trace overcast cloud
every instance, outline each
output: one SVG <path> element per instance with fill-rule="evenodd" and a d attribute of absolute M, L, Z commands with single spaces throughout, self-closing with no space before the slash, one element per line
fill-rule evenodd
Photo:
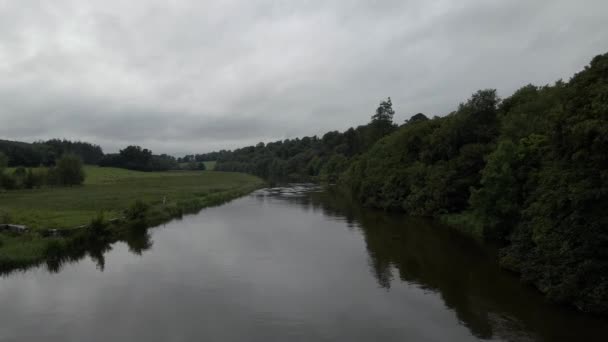
<path fill-rule="evenodd" d="M 587 64 L 593 56 L 608 51 L 608 1 L 537 0 L 473 1 L 264 1 L 242 0 L 202 1 L 162 1 L 0 0 L 0 139 L 31 141 L 55 137 L 85 140 L 101 145 L 107 153 L 132 143 L 142 145 L 160 153 L 179 154 L 237 147 L 258 142 L 316 134 L 366 123 L 380 100 L 391 95 L 399 122 L 420 111 L 430 115 L 446 115 L 478 88 L 497 88 L 503 98 L 526 83 L 544 84 L 567 78 Z"/>

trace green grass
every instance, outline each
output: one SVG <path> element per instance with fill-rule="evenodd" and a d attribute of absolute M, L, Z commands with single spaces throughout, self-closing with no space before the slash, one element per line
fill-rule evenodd
<path fill-rule="evenodd" d="M 175 204 L 196 199 L 203 199 L 213 193 L 235 190 L 260 185 L 261 179 L 246 174 L 203 171 L 142 172 L 113 168 L 102 168 L 94 166 L 86 166 L 85 171 L 87 176 L 84 185 L 70 188 L 48 188 L 12 191 L 0 193 L 0 211 L 7 213 L 13 223 L 26 225 L 32 229 L 49 228 L 69 228 L 88 223 L 97 212 L 104 211 L 107 217 L 119 217 L 122 211 L 137 199 L 142 200 L 152 205 L 162 203 L 165 198 L 168 205 Z"/>
<path fill-rule="evenodd" d="M 48 188 L 12 191 L 0 193 L 0 221 L 9 221 L 5 223 L 23 224 L 31 228 L 30 232 L 20 235 L 9 233 L 0 233 L 0 274 L 37 265 L 44 261 L 51 262 L 64 258 L 82 257 L 87 250 L 101 243 L 107 245 L 115 241 L 128 239 L 134 232 L 133 227 L 151 227 L 187 213 L 195 212 L 206 207 L 220 204 L 250 192 L 264 184 L 262 180 L 254 176 L 239 173 L 200 171 L 142 172 L 113 168 L 102 168 L 94 166 L 86 166 L 85 171 L 87 176 L 84 185 L 70 188 Z M 101 237 L 91 229 L 70 229 L 77 226 L 89 224 L 100 212 L 104 212 L 106 231 Z M 125 216 L 125 210 L 139 200 L 147 204 L 143 218 L 134 221 Z M 48 229 L 67 229 L 65 237 L 45 237 Z M 122 218 L 118 221 L 110 224 L 107 219 Z"/>

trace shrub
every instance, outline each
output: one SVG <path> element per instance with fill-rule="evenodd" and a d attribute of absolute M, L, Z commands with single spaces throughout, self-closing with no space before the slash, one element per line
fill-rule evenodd
<path fill-rule="evenodd" d="M 0 223 L 9 223 L 12 221 L 12 217 L 9 212 L 4 211 L 0 211 Z"/>
<path fill-rule="evenodd" d="M 82 160 L 78 157 L 74 155 L 64 155 L 58 160 L 54 169 L 53 169 L 55 174 L 53 179 L 60 185 L 66 185 L 70 186 L 83 184 L 85 177 Z"/>
<path fill-rule="evenodd" d="M 140 200 L 136 200 L 134 203 L 129 206 L 125 213 L 127 219 L 132 220 L 140 220 L 145 218 L 147 213 L 149 209 L 149 205 L 146 203 Z"/>
<path fill-rule="evenodd" d="M 89 230 L 92 234 L 97 235 L 101 235 L 106 232 L 105 231 L 106 226 L 107 228 L 108 223 L 106 222 L 104 213 L 101 210 L 97 215 L 97 216 L 92 219 L 89 226 Z"/>
<path fill-rule="evenodd" d="M 2 189 L 9 190 L 13 190 L 17 188 L 17 183 L 14 177 L 11 176 L 7 174 L 1 173 L 0 174 L 0 188 Z"/>

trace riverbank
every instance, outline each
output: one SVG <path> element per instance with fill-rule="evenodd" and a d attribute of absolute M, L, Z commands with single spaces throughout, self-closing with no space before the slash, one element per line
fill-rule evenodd
<path fill-rule="evenodd" d="M 134 229 L 141 231 L 187 213 L 192 213 L 207 207 L 220 204 L 251 192 L 264 184 L 262 180 L 254 176 L 237 173 L 187 171 L 181 172 L 141 172 L 110 168 L 103 168 L 88 166 L 85 171 L 88 176 L 83 186 L 68 188 L 48 188 L 0 193 L 0 219 L 1 223 L 19 224 L 29 228 L 26 233 L 0 232 L 0 272 L 31 266 L 59 256 L 70 254 L 71 250 L 85 249 L 90 244 L 105 243 L 122 239 Z"/>

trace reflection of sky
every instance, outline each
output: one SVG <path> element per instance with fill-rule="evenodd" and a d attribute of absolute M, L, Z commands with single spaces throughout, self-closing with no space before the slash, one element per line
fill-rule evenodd
<path fill-rule="evenodd" d="M 126 243 L 117 243 L 105 256 L 105 268 L 102 273 L 91 258 L 65 265 L 58 274 L 49 273 L 44 267 L 13 273 L 0 279 L 0 341 L 44 340 L 51 341 L 151 341 L 232 340 L 243 341 L 302 340 L 465 341 L 494 338 L 503 341 L 525 341 L 537 334 L 542 341 L 569 341 L 580 337 L 586 341 L 603 340 L 606 322 L 562 311 L 545 303 L 539 294 L 521 286 L 516 278 L 498 270 L 485 249 L 472 240 L 428 221 L 358 208 L 329 193 L 303 186 L 265 190 L 151 230 L 153 245 L 141 255 L 131 253 Z"/>
<path fill-rule="evenodd" d="M 440 297 L 404 283 L 395 284 L 390 291 L 380 288 L 369 272 L 368 257 L 360 233 L 346 229 L 344 221 L 328 218 L 319 212 L 284 202 L 251 200 L 258 197 L 247 197 L 221 207 L 213 208 L 153 230 L 154 246 L 140 257 L 129 253 L 126 244 L 119 243 L 107 254 L 105 271 L 101 273 L 90 259 L 65 266 L 59 274 L 50 274 L 42 268 L 14 274 L 2 279 L 0 285 L 0 341 L 45 339 L 49 341 L 98 341 L 117 340 L 180 341 L 206 337 L 212 340 L 332 340 L 338 338 L 348 340 L 401 340 L 405 338 L 418 341 L 471 340 L 472 336 L 455 318 L 453 313 L 445 309 Z"/>

